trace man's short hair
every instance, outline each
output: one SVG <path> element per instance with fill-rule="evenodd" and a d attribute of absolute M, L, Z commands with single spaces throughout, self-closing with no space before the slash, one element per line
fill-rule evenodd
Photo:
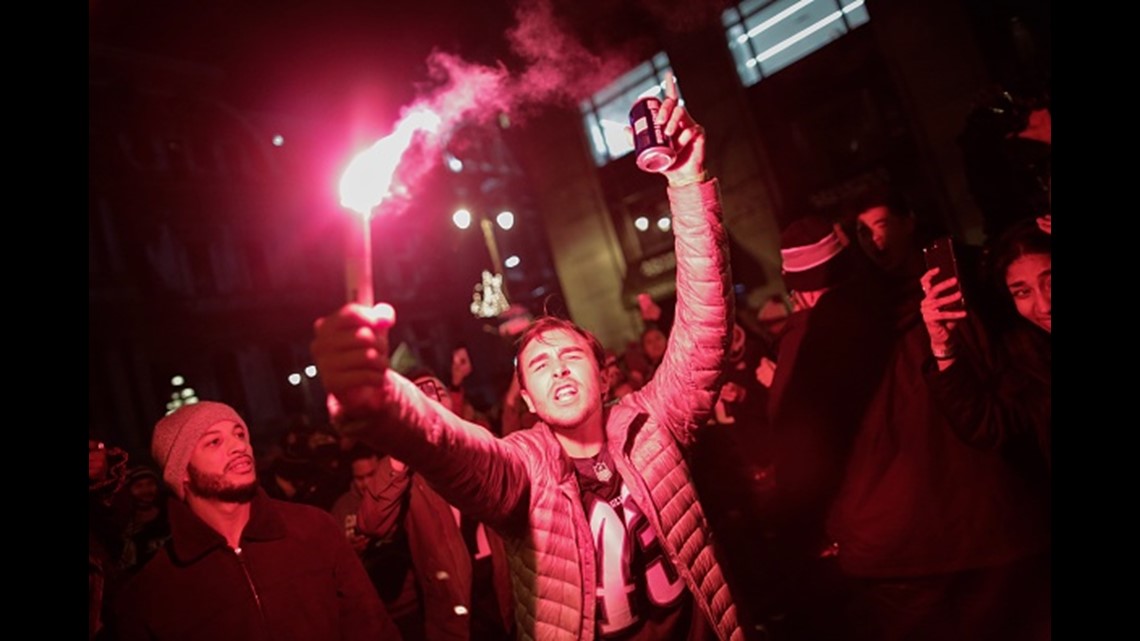
<path fill-rule="evenodd" d="M 379 452 L 375 449 L 361 442 L 356 442 L 349 450 L 346 457 L 350 463 L 371 458 L 383 458 L 383 454 Z"/>
<path fill-rule="evenodd" d="M 846 199 L 837 206 L 834 218 L 851 225 L 859 215 L 875 207 L 885 207 L 889 214 L 898 217 L 904 218 L 914 214 L 913 206 L 908 195 L 895 185 L 880 185 L 862 191 Z"/>
<path fill-rule="evenodd" d="M 587 341 L 599 370 L 605 362 L 605 349 L 593 334 L 569 320 L 553 316 L 543 316 L 533 321 L 521 335 L 517 342 L 515 369 L 519 384 L 525 388 L 523 373 L 524 365 L 521 360 L 521 355 L 527 345 L 546 333 L 557 330 L 566 330 L 580 335 Z"/>

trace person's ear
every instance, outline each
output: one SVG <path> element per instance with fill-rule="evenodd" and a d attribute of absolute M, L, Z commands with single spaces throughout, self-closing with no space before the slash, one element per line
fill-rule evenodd
<path fill-rule="evenodd" d="M 526 405 L 528 409 L 531 413 L 535 413 L 535 408 L 531 398 L 528 392 L 524 389 L 520 390 L 520 395 Z"/>

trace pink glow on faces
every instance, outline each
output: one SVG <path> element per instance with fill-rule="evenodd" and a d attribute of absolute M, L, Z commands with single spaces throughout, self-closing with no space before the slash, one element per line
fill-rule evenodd
<path fill-rule="evenodd" d="M 554 429 L 572 430 L 582 425 L 601 410 L 603 392 L 600 365 L 593 356 L 593 349 L 585 337 L 566 329 L 552 329 L 536 337 L 523 348 L 518 357 L 526 374 L 521 395 L 528 408 Z"/>
<path fill-rule="evenodd" d="M 1051 335 L 1051 256 L 1044 254 L 1026 254 L 1011 262 L 1006 271 L 1006 282 L 1010 295 L 1019 314 Z"/>

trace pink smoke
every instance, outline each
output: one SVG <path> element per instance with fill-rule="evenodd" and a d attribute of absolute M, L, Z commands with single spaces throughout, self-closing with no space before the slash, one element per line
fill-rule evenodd
<path fill-rule="evenodd" d="M 449 135 L 462 126 L 489 124 L 505 113 L 515 125 L 524 122 L 532 109 L 553 105 L 572 105 L 596 91 L 637 63 L 627 55 L 613 51 L 598 54 L 589 50 L 573 36 L 570 29 L 555 14 L 551 0 L 521 0 L 515 11 L 516 24 L 506 34 L 511 49 L 521 62 L 521 69 L 513 71 L 502 61 L 492 66 L 470 62 L 451 52 L 434 50 L 426 61 L 430 82 L 413 103 L 403 108 L 395 130 L 404 128 L 408 119 L 426 109 L 439 116 L 440 124 L 436 132 L 422 131 L 411 141 L 414 147 L 399 162 L 397 183 L 385 202 L 385 212 L 391 214 L 402 210 L 400 190 L 417 184 L 438 162 Z"/>

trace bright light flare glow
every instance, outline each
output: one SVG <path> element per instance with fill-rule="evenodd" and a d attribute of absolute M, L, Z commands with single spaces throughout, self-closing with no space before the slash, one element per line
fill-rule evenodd
<path fill-rule="evenodd" d="M 314 378 L 317 373 L 317 369 L 315 365 L 307 365 L 304 370 L 305 375 L 309 378 Z"/>
<path fill-rule="evenodd" d="M 517 255 L 513 255 L 504 260 L 504 265 L 508 268 L 514 268 L 520 264 L 521 260 Z"/>
<path fill-rule="evenodd" d="M 180 375 L 174 375 L 171 380 L 171 385 L 176 386 L 180 386 L 184 384 L 184 378 Z"/>
<path fill-rule="evenodd" d="M 647 231 L 649 227 L 649 220 L 646 216 L 641 216 L 634 220 L 635 227 L 640 231 Z"/>
<path fill-rule="evenodd" d="M 277 147 L 283 146 L 284 142 L 284 137 L 279 134 L 274 136 L 272 140 L 272 144 Z"/>
<path fill-rule="evenodd" d="M 302 379 L 300 374 L 293 372 L 295 373 L 290 373 L 288 377 L 288 381 L 291 385 L 296 386 L 300 384 Z"/>
<path fill-rule="evenodd" d="M 371 212 L 389 193 L 393 176 L 404 154 L 411 144 L 413 135 L 420 131 L 436 133 L 442 120 L 437 114 L 424 107 L 407 112 L 398 123 L 394 132 L 376 142 L 372 146 L 356 155 L 342 174 L 339 186 L 340 201 L 342 206 L 349 208 L 365 217 L 369 216 Z"/>
<path fill-rule="evenodd" d="M 657 220 L 657 227 L 662 231 L 668 231 L 671 227 L 671 219 L 667 217 L 663 217 Z"/>
<path fill-rule="evenodd" d="M 382 323 L 390 327 L 395 322 L 396 314 L 393 306 L 387 303 L 379 303 L 363 311 L 364 315 L 371 323 L 375 324 Z"/>
<path fill-rule="evenodd" d="M 508 230 L 513 227 L 515 220 L 514 212 L 506 211 L 502 211 L 496 216 L 496 221 L 503 230 Z"/>
<path fill-rule="evenodd" d="M 472 222 L 472 214 L 466 209 L 461 208 L 455 211 L 452 217 L 453 223 L 460 229 L 465 229 L 469 228 Z"/>

